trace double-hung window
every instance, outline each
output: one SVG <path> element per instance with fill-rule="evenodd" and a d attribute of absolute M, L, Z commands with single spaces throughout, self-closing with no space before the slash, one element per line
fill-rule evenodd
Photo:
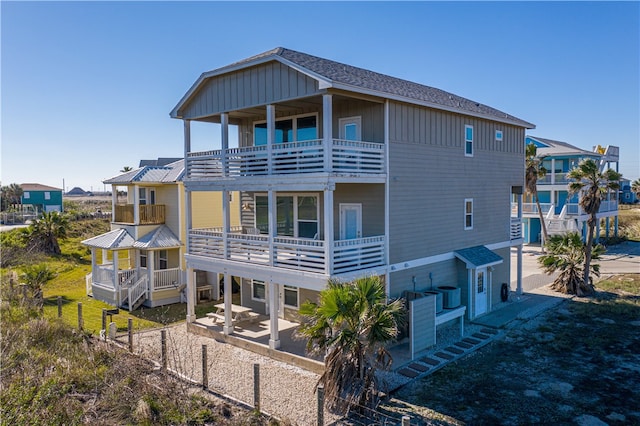
<path fill-rule="evenodd" d="M 292 142 L 318 139 L 317 114 L 303 115 L 276 119 L 275 126 L 275 138 L 274 143 L 278 144 Z M 267 123 L 262 121 L 254 123 L 254 146 L 262 146 L 267 144 Z"/>
<path fill-rule="evenodd" d="M 298 288 L 293 286 L 284 285 L 284 305 L 288 307 L 297 308 L 299 304 L 298 299 Z"/>
<path fill-rule="evenodd" d="M 474 140 L 474 131 L 473 126 L 469 125 L 465 125 L 465 156 L 469 157 L 473 156 L 474 146 L 473 148 Z"/>
<path fill-rule="evenodd" d="M 464 228 L 465 230 L 469 230 L 473 229 L 473 199 L 465 199 L 464 204 L 465 205 L 464 209 Z"/>
<path fill-rule="evenodd" d="M 252 300 L 263 302 L 267 301 L 266 300 L 266 286 L 264 282 L 265 281 L 256 280 L 252 280 Z"/>
<path fill-rule="evenodd" d="M 318 205 L 318 195 L 301 195 L 278 195 L 276 199 L 277 235 L 282 236 L 288 236 L 300 238 L 317 238 L 319 230 L 318 221 L 319 214 Z M 256 227 L 264 234 L 268 233 L 269 226 L 268 219 L 268 196 L 260 195 L 255 196 Z"/>

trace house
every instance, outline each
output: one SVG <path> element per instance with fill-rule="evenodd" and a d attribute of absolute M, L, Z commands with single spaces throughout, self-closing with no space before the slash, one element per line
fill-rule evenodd
<path fill-rule="evenodd" d="M 510 247 L 522 248 L 521 217 L 511 217 L 510 202 L 512 194 L 522 194 L 525 129 L 534 125 L 496 109 L 441 90 L 288 49 L 278 48 L 200 75 L 169 115 L 184 122 L 185 175 L 184 183 L 187 194 L 222 193 L 222 204 L 217 206 L 224 220 L 221 232 L 203 229 L 196 224 L 193 202 L 186 199 L 188 243 L 185 256 L 188 273 L 187 322 L 193 331 L 199 324 L 194 312 L 196 270 L 219 274 L 224 283 L 223 334 L 232 335 L 235 329 L 232 299 L 229 295 L 234 276 L 240 286 L 240 306 L 268 316 L 270 348 L 280 348 L 278 319 L 298 320 L 297 310 L 305 300 L 314 300 L 330 279 L 347 280 L 374 274 L 383 278 L 389 298 L 405 296 L 433 301 L 425 318 L 434 335 L 436 323 L 465 316 L 469 321 L 489 312 L 501 304 L 501 289 L 510 282 Z M 213 138 L 206 150 L 192 150 L 191 122 L 209 123 L 220 136 L 220 149 L 215 149 Z M 241 194 L 241 227 L 231 227 L 232 209 L 226 195 L 234 190 Z M 439 286 L 450 288 L 443 304 L 450 310 L 445 317 L 436 317 L 439 297 L 423 294 Z"/>
<path fill-rule="evenodd" d="M 186 235 L 185 206 L 186 197 L 183 183 L 184 169 L 184 159 L 160 166 L 148 165 L 120 174 L 103 182 L 112 186 L 112 215 L 110 232 L 85 240 L 81 242 L 92 250 L 92 272 L 86 276 L 87 292 L 95 298 L 110 304 L 132 310 L 143 304 L 152 307 L 180 302 L 183 298 L 182 294 L 186 284 L 184 255 Z M 200 228 L 213 229 L 222 224 L 221 217 L 214 214 L 208 214 L 211 207 L 220 204 L 219 194 L 211 193 L 192 198 L 192 211 L 202 213 L 198 216 L 195 212 L 193 223 Z M 207 276 L 202 274 L 199 284 L 207 284 Z M 227 203 L 232 207 L 239 205 L 238 200 Z M 119 194 L 125 193 L 124 199 Z"/>
<path fill-rule="evenodd" d="M 585 150 L 564 142 L 531 136 L 526 136 L 525 145 L 534 144 L 537 148 L 537 155 L 542 161 L 542 165 L 547 171 L 546 177 L 538 179 L 537 186 L 538 200 L 545 219 L 548 234 L 553 235 L 573 231 L 581 232 L 586 237 L 588 215 L 579 207 L 580 194 L 569 195 L 567 173 L 585 159 L 592 159 L 599 165 L 601 171 L 610 168 L 618 171 L 619 150 L 618 146 L 594 147 L 592 151 Z M 528 194 L 524 198 L 523 211 L 523 235 L 526 243 L 541 242 L 541 225 L 535 198 Z M 618 198 L 616 192 L 610 191 L 601 206 L 597 218 L 605 218 L 607 238 L 609 237 L 610 219 L 613 217 L 614 233 L 617 237 L 618 219 Z M 600 233 L 598 224 L 596 236 Z M 513 209 L 517 208 L 514 202 Z"/>
<path fill-rule="evenodd" d="M 620 185 L 620 194 L 619 199 L 620 203 L 627 204 L 633 204 L 639 201 L 636 193 L 632 191 L 631 185 L 632 185 L 631 180 L 625 178 L 621 178 Z"/>
<path fill-rule="evenodd" d="M 29 206 L 38 213 L 41 212 L 50 212 L 55 211 L 59 212 L 63 211 L 62 189 L 36 183 L 24 183 L 19 186 L 23 189 L 23 194 L 21 198 L 21 203 L 25 209 Z"/>
<path fill-rule="evenodd" d="M 74 187 L 65 194 L 67 196 L 86 196 L 90 194 L 89 192 L 85 191 L 82 188 L 78 187 Z"/>

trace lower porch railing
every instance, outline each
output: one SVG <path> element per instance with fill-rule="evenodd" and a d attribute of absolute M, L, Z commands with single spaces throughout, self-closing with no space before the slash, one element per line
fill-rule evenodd
<path fill-rule="evenodd" d="M 325 241 L 320 240 L 279 236 L 273 238 L 273 253 L 270 252 L 270 237 L 266 235 L 235 234 L 231 233 L 227 234 L 227 244 L 225 257 L 224 233 L 199 229 L 189 231 L 189 254 L 215 259 L 224 259 L 247 263 L 272 266 L 288 269 L 322 273 L 326 271 L 326 265 L 330 261 L 330 272 L 337 274 L 349 272 L 381 266 L 385 264 L 385 251 L 384 236 L 378 236 L 335 241 L 333 249 L 333 259 L 326 259 Z"/>

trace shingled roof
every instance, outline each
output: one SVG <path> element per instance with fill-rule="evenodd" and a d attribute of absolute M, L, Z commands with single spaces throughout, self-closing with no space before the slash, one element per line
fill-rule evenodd
<path fill-rule="evenodd" d="M 178 117 L 178 111 L 200 87 L 209 78 L 231 72 L 271 60 L 276 60 L 288 65 L 322 82 L 321 89 L 330 87 L 380 96 L 387 98 L 480 117 L 513 124 L 528 128 L 536 128 L 533 124 L 486 105 L 459 96 L 439 89 L 349 65 L 284 48 L 279 47 L 224 67 L 203 73 L 171 113 L 171 117 Z"/>

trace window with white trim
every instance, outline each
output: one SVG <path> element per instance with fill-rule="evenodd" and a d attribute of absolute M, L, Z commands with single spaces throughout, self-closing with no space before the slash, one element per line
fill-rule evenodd
<path fill-rule="evenodd" d="M 51 193 L 47 191 L 45 191 L 44 194 L 44 199 L 46 200 L 50 200 L 51 198 Z"/>
<path fill-rule="evenodd" d="M 464 205 L 465 203 L 464 224 L 464 228 L 465 230 L 469 230 L 473 229 L 473 199 L 465 199 Z"/>
<path fill-rule="evenodd" d="M 145 251 L 140 251 L 140 267 L 142 268 L 146 268 L 147 266 L 147 252 Z"/>
<path fill-rule="evenodd" d="M 495 135 L 495 140 L 498 142 L 502 142 L 503 140 L 503 132 L 500 130 L 496 130 Z"/>
<path fill-rule="evenodd" d="M 168 251 L 166 250 L 160 250 L 156 253 L 158 253 L 157 262 L 157 269 L 159 270 L 163 270 L 168 269 Z"/>
<path fill-rule="evenodd" d="M 308 238 L 313 239 L 318 237 L 319 227 L 318 219 L 319 215 L 318 196 L 314 194 L 287 195 L 283 194 L 276 197 L 276 209 L 278 220 L 277 236 L 290 236 L 298 238 Z M 262 234 L 268 234 L 268 200 L 267 196 L 261 195 L 255 195 L 255 227 L 259 229 Z"/>
<path fill-rule="evenodd" d="M 266 286 L 264 282 L 265 281 L 256 280 L 252 280 L 252 290 L 251 294 L 254 301 L 266 302 Z"/>
<path fill-rule="evenodd" d="M 23 198 L 25 199 L 29 199 L 30 197 L 30 192 L 26 191 L 24 192 L 23 193 Z"/>
<path fill-rule="evenodd" d="M 298 299 L 298 288 L 293 286 L 284 285 L 284 305 L 288 307 L 297 308 L 299 304 Z"/>
<path fill-rule="evenodd" d="M 469 157 L 473 156 L 473 136 L 474 138 L 473 131 L 473 126 L 469 125 L 465 125 L 465 156 L 469 156 Z"/>

